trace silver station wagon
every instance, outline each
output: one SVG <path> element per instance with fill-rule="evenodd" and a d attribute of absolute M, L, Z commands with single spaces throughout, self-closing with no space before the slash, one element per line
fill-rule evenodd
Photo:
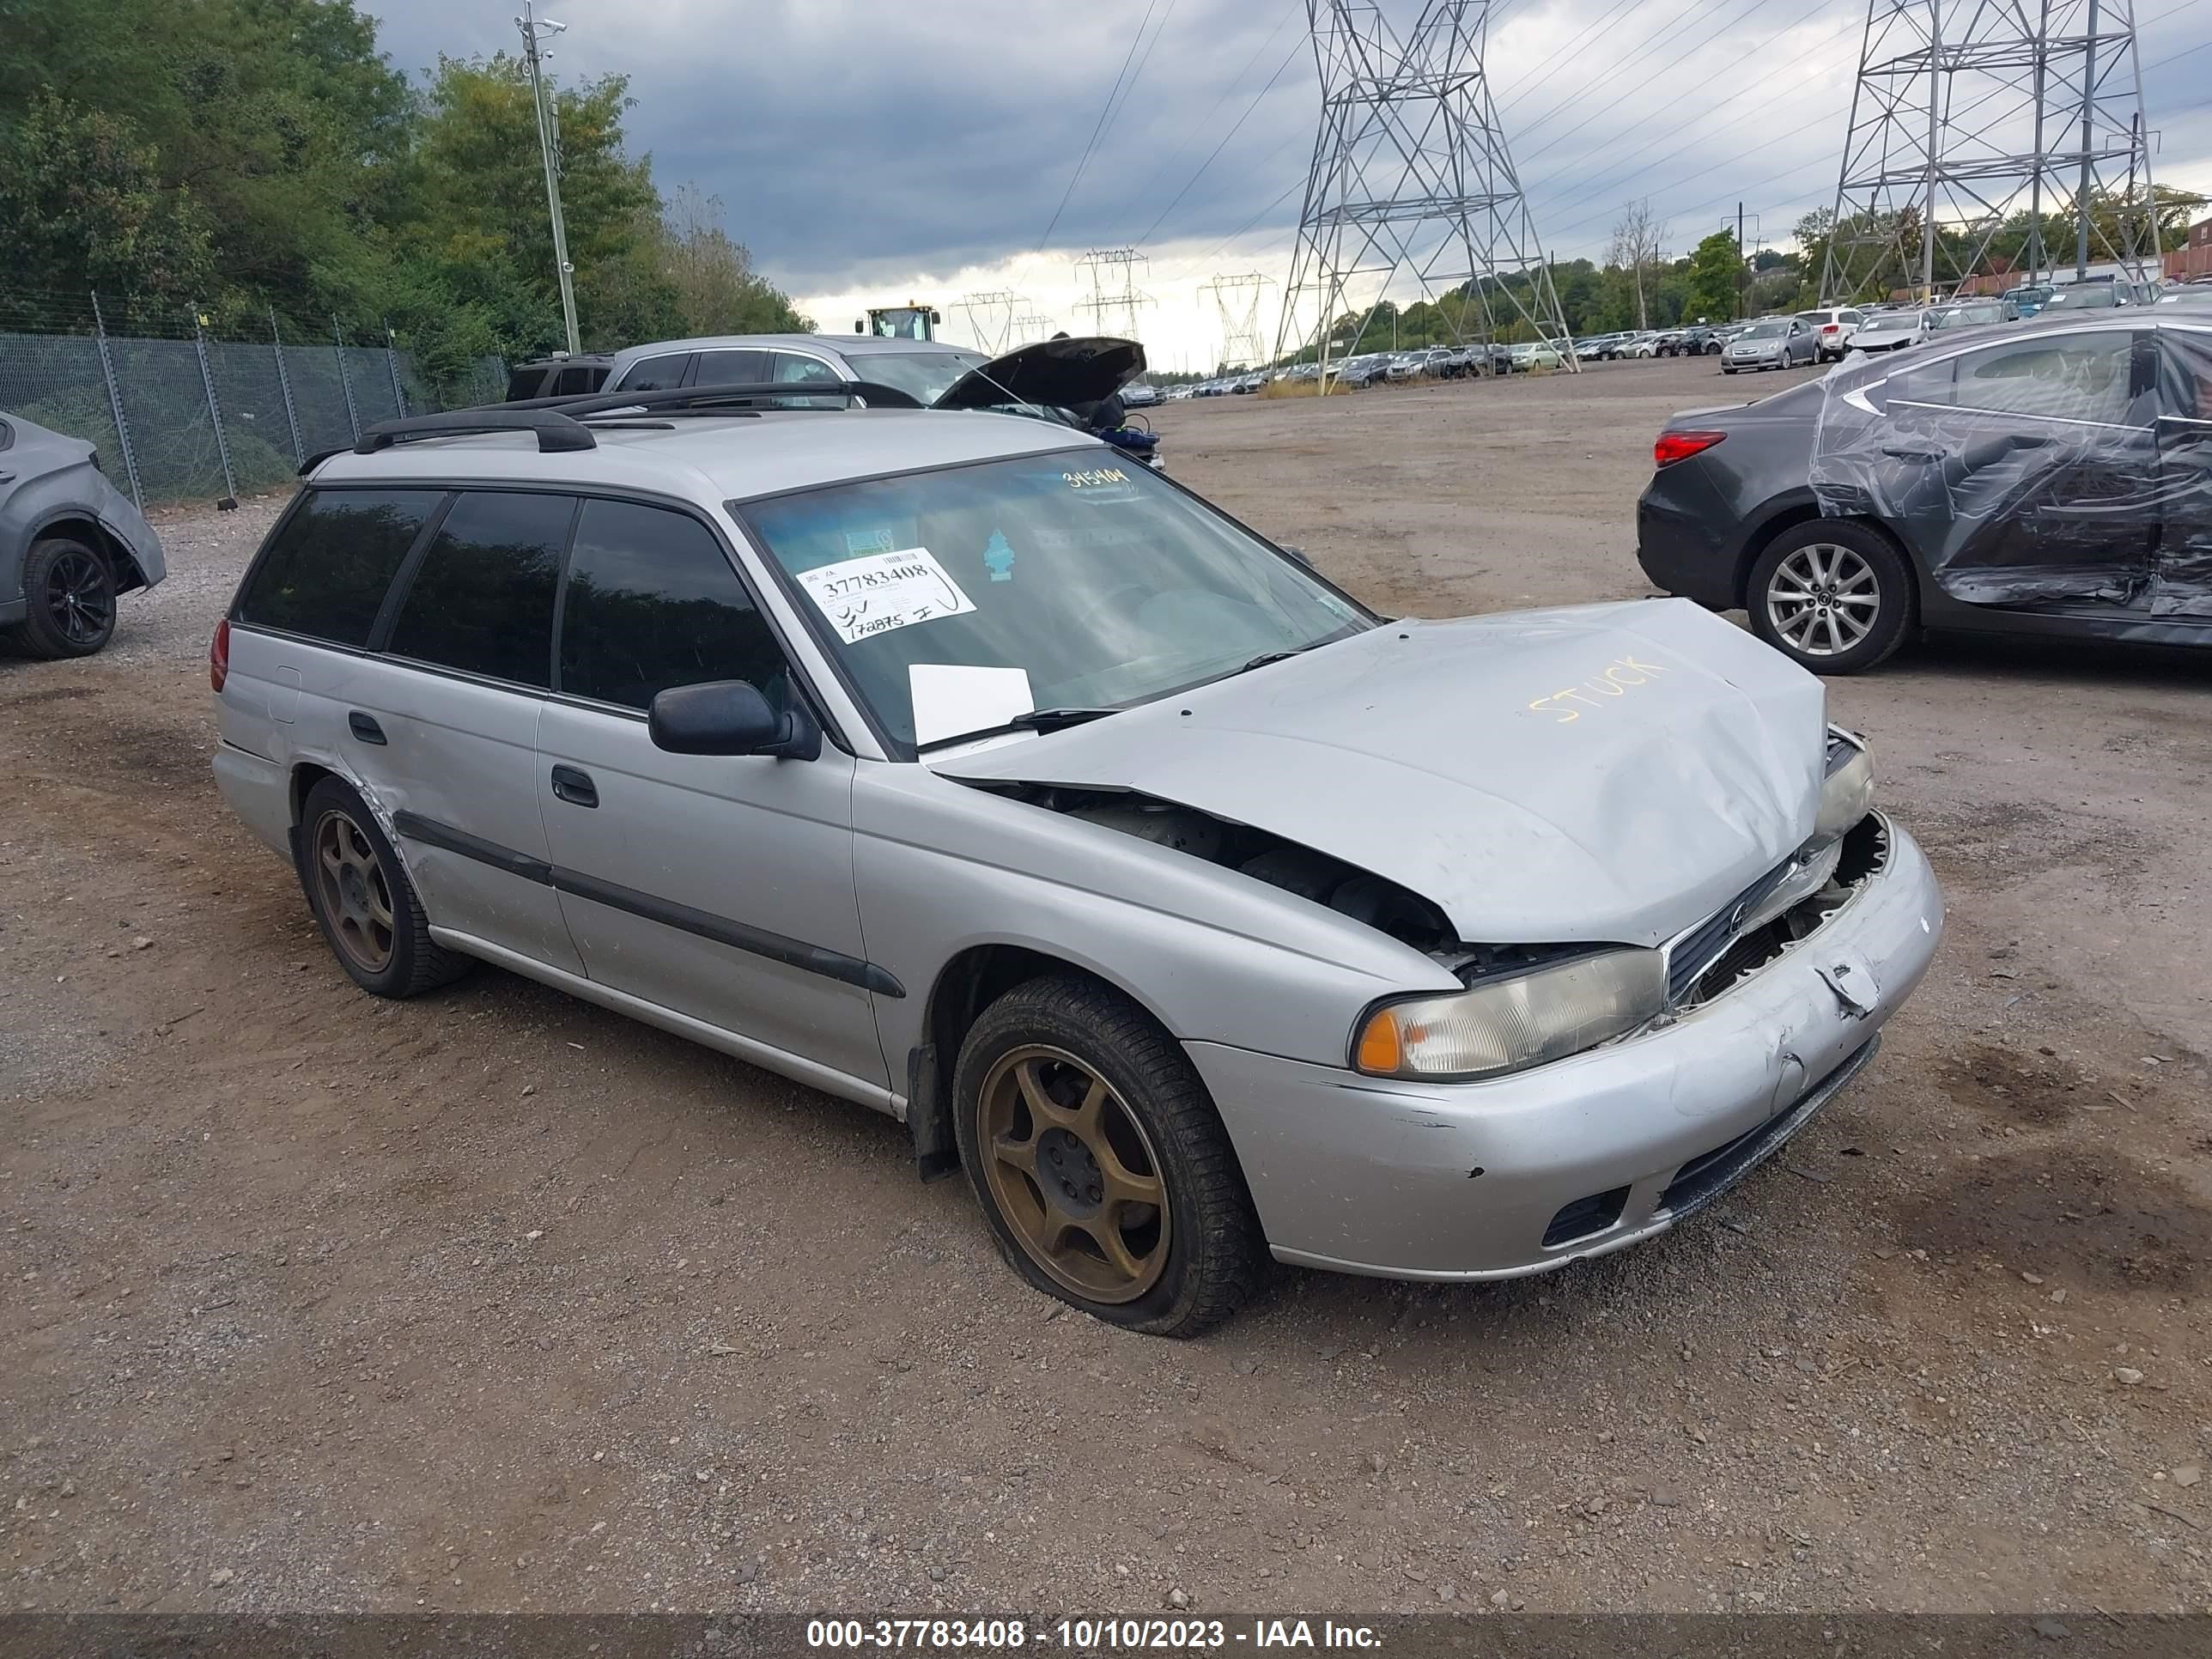
<path fill-rule="evenodd" d="M 1523 1275 L 1636 1243 L 1689 1215 L 1777 1149 L 1863 1066 L 1937 945 L 1942 902 L 1922 852 L 1874 805 L 1867 750 L 1826 722 L 1821 684 L 1738 629 L 1675 599 L 1433 622 L 1385 620 L 1189 491 L 1066 428 L 979 411 L 778 409 L 756 388 L 658 392 L 394 422 L 319 465 L 256 559 L 211 649 L 226 799 L 295 870 L 338 962 L 366 991 L 408 997 L 486 960 L 882 1111 L 907 1124 L 924 1176 L 963 1169 L 1006 1258 L 1035 1285 L 1120 1326 L 1185 1335 L 1230 1315 L 1267 1261 L 1435 1281 Z"/>

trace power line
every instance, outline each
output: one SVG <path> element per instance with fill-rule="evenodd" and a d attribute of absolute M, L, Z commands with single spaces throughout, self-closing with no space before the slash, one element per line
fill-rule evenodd
<path fill-rule="evenodd" d="M 1589 24 L 1509 88 L 1500 89 L 1499 113 L 1502 118 L 1539 82 L 1546 70 L 1601 26 L 1637 3 L 1638 0 L 1620 0 L 1620 3 Z M 1504 10 L 1503 5 L 1494 9 L 1490 19 L 1490 26 L 1495 27 Z"/>
<path fill-rule="evenodd" d="M 1043 250 L 1080 180 L 1114 107 L 1115 100 L 1158 0 L 1148 0 L 1147 10 L 1130 43 L 1105 102 L 1068 184 L 1036 247 L 1039 253 Z"/>
<path fill-rule="evenodd" d="M 1188 125 L 1174 149 L 1158 164 L 1142 185 L 1132 195 L 1132 200 L 1145 200 L 1171 164 L 1185 151 L 1195 133 L 1206 127 L 1274 40 L 1300 12 L 1304 0 L 1296 0 L 1235 75 L 1225 84 L 1212 106 L 1199 121 Z"/>
<path fill-rule="evenodd" d="M 1295 43 L 1291 52 L 1247 106 L 1227 132 L 1138 240 L 1139 244 L 1149 241 L 1160 225 L 1188 193 L 1274 86 L 1304 48 L 1305 42 Z"/>

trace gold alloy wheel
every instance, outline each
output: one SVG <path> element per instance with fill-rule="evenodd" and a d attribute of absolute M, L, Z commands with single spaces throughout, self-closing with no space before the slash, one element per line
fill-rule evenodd
<path fill-rule="evenodd" d="M 1170 1219 L 1158 1160 L 1142 1127 L 1111 1086 L 1074 1055 L 1054 1047 L 1030 1045 L 1015 1048 L 994 1064 L 980 1089 L 977 1124 L 986 1180 L 997 1208 L 1026 1255 L 1055 1282 L 1079 1297 L 1110 1304 L 1133 1301 L 1155 1287 L 1166 1267 L 1170 1248 Z"/>
<path fill-rule="evenodd" d="M 394 946 L 394 927 L 390 890 L 375 847 L 360 825 L 343 811 L 330 810 L 318 820 L 312 842 L 315 878 L 334 941 L 355 964 L 368 974 L 382 973 L 392 961 Z"/>

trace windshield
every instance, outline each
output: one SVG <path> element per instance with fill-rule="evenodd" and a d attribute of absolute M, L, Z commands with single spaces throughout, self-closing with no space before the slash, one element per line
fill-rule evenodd
<path fill-rule="evenodd" d="M 991 360 L 980 354 L 942 350 L 926 352 L 880 352 L 854 353 L 847 359 L 858 378 L 884 384 L 910 394 L 925 406 L 933 403 L 963 375 Z"/>
<path fill-rule="evenodd" d="M 1960 307 L 1931 313 L 1928 326 L 1932 330 L 1974 326 L 2005 321 L 2004 309 L 2000 304 Z"/>
<path fill-rule="evenodd" d="M 2045 309 L 2077 309 L 2116 308 L 2119 302 L 2114 284 L 2094 283 L 2055 289 L 2045 302 Z"/>
<path fill-rule="evenodd" d="M 1737 337 L 1742 340 L 1756 340 L 1778 338 L 1786 335 L 1789 325 L 1786 321 L 1778 319 L 1755 323 L 1744 329 Z"/>
<path fill-rule="evenodd" d="M 1297 564 L 1148 471 L 1099 447 L 802 491 L 739 507 L 877 722 L 898 744 L 927 744 L 1000 727 L 1030 710 L 1118 708 L 1143 702 L 1237 671 L 1261 655 L 1299 650 L 1373 625 L 1366 612 Z"/>

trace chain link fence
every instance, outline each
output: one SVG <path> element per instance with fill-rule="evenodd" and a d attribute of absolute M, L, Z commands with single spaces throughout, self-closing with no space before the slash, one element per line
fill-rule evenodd
<path fill-rule="evenodd" d="M 0 290 L 0 410 L 94 443 L 140 506 L 210 500 L 220 501 L 288 485 L 308 456 L 352 445 L 368 426 L 400 416 L 500 401 L 507 373 L 498 358 L 478 359 L 460 386 L 439 398 L 386 327 L 362 330 L 333 317 L 319 338 L 270 311 L 259 319 L 220 325 L 203 313 L 119 307 L 98 295 L 58 295 Z"/>

